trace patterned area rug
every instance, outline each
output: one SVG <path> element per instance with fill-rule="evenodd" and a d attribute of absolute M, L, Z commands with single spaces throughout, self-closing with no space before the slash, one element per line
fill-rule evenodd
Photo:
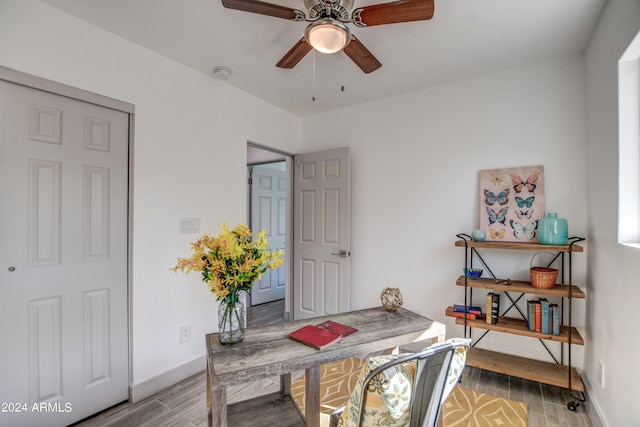
<path fill-rule="evenodd" d="M 359 371 L 364 362 L 356 357 L 321 366 L 320 372 L 321 382 L 320 392 L 321 402 L 321 413 L 322 419 L 321 426 L 328 425 L 328 416 L 338 407 L 345 405 L 347 400 L 351 394 L 356 383 Z M 305 381 L 304 375 L 292 383 L 292 394 L 298 406 L 304 413 L 305 407 Z"/>
<path fill-rule="evenodd" d="M 528 427 L 528 409 L 525 403 L 510 400 L 467 389 L 458 385 L 443 405 L 440 425 L 446 427 Z M 320 392 L 321 400 L 321 427 L 326 427 L 329 423 L 329 416 L 335 408 L 344 405 L 351 394 L 357 379 L 357 375 L 364 361 L 356 358 L 352 358 L 321 366 L 321 388 Z M 297 404 L 304 413 L 305 383 L 303 375 L 292 383 L 292 394 Z"/>
<path fill-rule="evenodd" d="M 526 403 L 515 401 L 494 396 L 465 388 L 458 385 L 444 403 L 441 410 L 442 425 L 446 427 L 528 427 L 528 407 Z"/>

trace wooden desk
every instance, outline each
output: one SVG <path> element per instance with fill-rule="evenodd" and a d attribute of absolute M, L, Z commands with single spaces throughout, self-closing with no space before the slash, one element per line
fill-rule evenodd
<path fill-rule="evenodd" d="M 379 307 L 375 308 L 268 326 L 247 329 L 245 339 L 240 343 L 232 345 L 220 345 L 217 334 L 207 334 L 206 339 L 207 365 L 207 417 L 209 426 L 226 427 L 229 414 L 229 425 L 236 427 L 244 425 L 263 426 L 295 426 L 320 427 L 320 365 L 352 357 L 364 357 L 370 353 L 422 340 L 442 341 L 445 336 L 445 325 L 401 308 L 393 313 Z M 317 324 L 328 319 L 357 328 L 358 332 L 321 350 L 316 349 L 288 338 L 289 333 L 307 324 Z M 278 375 L 281 379 L 281 392 L 230 405 L 227 409 L 227 387 Z M 291 373 L 305 369 L 306 389 L 305 397 L 306 421 L 301 415 L 290 395 Z M 243 408 L 233 408 L 241 404 Z"/>

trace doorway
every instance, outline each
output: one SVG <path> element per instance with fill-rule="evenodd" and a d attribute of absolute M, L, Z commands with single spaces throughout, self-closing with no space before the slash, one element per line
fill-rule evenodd
<path fill-rule="evenodd" d="M 248 318 L 259 313 L 257 318 L 261 325 L 274 319 L 291 320 L 289 305 L 291 300 L 291 276 L 290 272 L 291 258 L 291 237 L 291 181 L 292 155 L 248 142 L 247 153 L 248 194 L 247 199 L 247 222 L 255 233 L 263 229 L 267 230 L 267 236 L 270 250 L 281 249 L 285 254 L 283 266 L 276 270 L 265 273 L 260 281 L 256 283 L 249 294 L 248 309 Z"/>
<path fill-rule="evenodd" d="M 249 143 L 247 153 L 248 174 L 250 178 L 251 168 L 284 161 L 285 199 L 281 204 L 284 208 L 285 250 L 284 286 L 285 292 L 283 320 L 298 320 L 349 311 L 350 305 L 350 155 L 348 146 L 299 154 L 294 155 Z M 252 185 L 249 183 L 247 202 L 247 223 L 251 223 L 251 203 Z M 250 300 L 248 307 L 252 309 Z"/>
<path fill-rule="evenodd" d="M 280 250 L 285 253 L 286 223 L 286 163 L 282 161 L 249 167 L 250 181 L 250 228 L 256 232 L 265 230 L 268 243 L 267 250 L 271 252 Z M 288 264 L 284 264 L 276 269 L 266 271 L 259 280 L 255 281 L 250 293 L 250 305 L 254 306 L 285 299 L 285 272 Z"/>

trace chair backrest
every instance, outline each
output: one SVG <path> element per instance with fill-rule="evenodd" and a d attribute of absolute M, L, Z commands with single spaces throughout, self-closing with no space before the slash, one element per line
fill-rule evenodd
<path fill-rule="evenodd" d="M 384 371 L 400 364 L 415 361 L 416 365 L 412 394 L 410 427 L 431 427 L 436 425 L 440 408 L 442 403 L 446 397 L 444 394 L 446 385 L 457 382 L 461 374 L 463 366 L 453 372 L 452 363 L 456 350 L 461 348 L 468 349 L 470 340 L 461 339 L 454 343 L 449 342 L 435 345 L 419 352 L 407 355 L 388 362 L 371 371 L 364 380 L 361 394 L 362 402 L 366 402 L 366 397 L 371 381 Z M 359 425 L 363 426 L 363 415 L 365 404 L 360 404 Z"/>

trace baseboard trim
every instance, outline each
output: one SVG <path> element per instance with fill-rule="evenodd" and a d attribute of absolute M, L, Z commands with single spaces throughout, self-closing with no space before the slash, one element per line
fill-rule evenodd
<path fill-rule="evenodd" d="M 203 355 L 165 372 L 150 378 L 140 383 L 131 385 L 130 388 L 130 401 L 134 403 L 142 400 L 189 377 L 199 373 L 206 369 L 206 357 Z"/>
<path fill-rule="evenodd" d="M 591 386 L 590 382 L 585 378 L 583 378 L 583 383 L 585 386 L 585 395 L 586 401 L 584 402 L 584 406 L 589 417 L 593 427 L 604 427 L 605 425 L 602 419 L 601 411 L 597 401 L 592 399 Z"/>

